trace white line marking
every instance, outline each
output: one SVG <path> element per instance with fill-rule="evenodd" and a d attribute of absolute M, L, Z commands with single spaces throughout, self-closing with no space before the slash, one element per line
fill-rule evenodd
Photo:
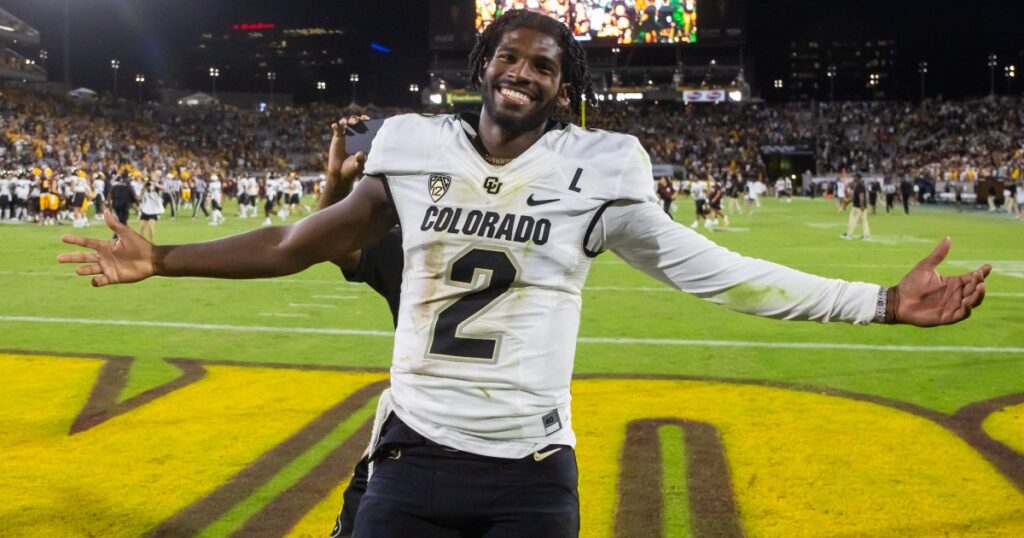
<path fill-rule="evenodd" d="M 346 300 L 356 299 L 359 297 L 352 295 L 314 295 L 313 298 L 316 299 Z"/>
<path fill-rule="evenodd" d="M 986 297 L 999 297 L 1020 298 L 1024 298 L 1024 293 L 995 292 L 986 292 Z"/>
<path fill-rule="evenodd" d="M 774 342 L 640 338 L 579 337 L 577 342 L 585 344 L 648 345 L 726 347 L 793 349 L 824 349 L 921 352 L 1001 353 L 1024 354 L 1024 347 L 991 347 L 981 346 L 935 345 L 928 346 L 849 344 L 826 342 Z M 62 318 L 27 316 L 0 316 L 0 321 L 39 323 L 156 327 L 165 328 L 181 328 L 217 331 L 298 334 L 316 334 L 338 336 L 346 335 L 359 336 L 393 337 L 393 332 L 386 331 L 298 327 L 244 326 L 175 322 Z"/>
<path fill-rule="evenodd" d="M 296 308 L 334 308 L 338 305 L 327 304 L 305 303 L 289 303 L 289 307 Z"/>
<path fill-rule="evenodd" d="M 280 317 L 303 318 L 307 318 L 311 316 L 309 314 L 297 313 L 280 313 L 268 312 L 264 312 L 259 314 L 260 316 L 269 317 Z"/>
<path fill-rule="evenodd" d="M 121 320 L 36 317 L 30 316 L 0 316 L 0 321 L 43 323 L 65 323 L 91 325 L 135 326 L 146 327 L 171 328 L 180 328 L 217 331 L 307 334 L 340 335 L 392 337 L 394 332 L 389 331 L 296 327 L 244 326 L 174 322 Z"/>

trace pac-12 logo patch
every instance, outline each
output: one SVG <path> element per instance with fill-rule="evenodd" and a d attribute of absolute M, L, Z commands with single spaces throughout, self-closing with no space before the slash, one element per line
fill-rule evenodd
<path fill-rule="evenodd" d="M 446 193 L 449 188 L 451 181 L 451 177 L 446 175 L 430 175 L 428 183 L 428 191 L 433 201 L 438 202 Z"/>

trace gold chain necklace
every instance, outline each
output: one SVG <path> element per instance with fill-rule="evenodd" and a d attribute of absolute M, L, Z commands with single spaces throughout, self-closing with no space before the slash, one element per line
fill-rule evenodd
<path fill-rule="evenodd" d="M 497 166 L 502 166 L 507 164 L 515 158 L 501 158 L 495 157 L 485 153 L 483 156 L 486 162 L 492 165 Z"/>

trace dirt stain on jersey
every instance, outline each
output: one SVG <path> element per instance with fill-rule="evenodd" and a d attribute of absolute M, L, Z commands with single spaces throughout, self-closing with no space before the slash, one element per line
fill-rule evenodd
<path fill-rule="evenodd" d="M 715 297 L 716 302 L 733 309 L 741 310 L 778 304 L 791 299 L 788 294 L 782 287 L 769 285 L 765 286 L 759 286 L 746 283 L 742 283 Z"/>

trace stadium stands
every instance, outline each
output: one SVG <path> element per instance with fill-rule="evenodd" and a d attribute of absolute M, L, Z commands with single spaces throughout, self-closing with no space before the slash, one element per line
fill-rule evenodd
<path fill-rule="evenodd" d="M 1024 106 L 1019 97 L 952 102 L 930 100 L 922 105 L 894 102 L 860 102 L 772 105 L 701 105 L 604 103 L 588 115 L 588 126 L 635 134 L 649 151 L 653 162 L 673 164 L 684 179 L 714 177 L 720 179 L 732 174 L 768 179 L 761 151 L 765 145 L 802 143 L 814 148 L 818 174 L 845 172 L 888 177 L 926 177 L 943 192 L 946 183 L 990 178 L 1005 182 L 1019 182 L 1024 174 Z M 0 106 L 4 129 L 0 145 L 0 169 L 42 169 L 152 174 L 158 171 L 186 170 L 229 175 L 293 171 L 318 173 L 324 169 L 330 133 L 327 124 L 345 112 L 337 107 L 271 108 L 264 112 L 221 105 L 189 108 L 151 104 L 142 106 L 104 100 L 91 104 L 74 103 L 62 96 L 20 90 L 6 92 Z M 382 118 L 402 111 L 398 109 L 374 109 L 369 114 Z"/>

